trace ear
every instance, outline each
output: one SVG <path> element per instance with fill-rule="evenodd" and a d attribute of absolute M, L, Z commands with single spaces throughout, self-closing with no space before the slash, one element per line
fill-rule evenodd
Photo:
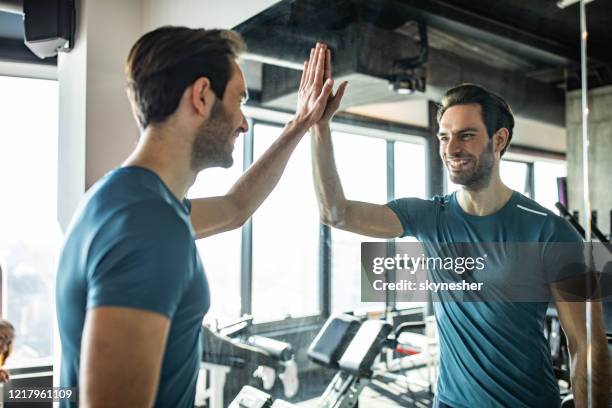
<path fill-rule="evenodd" d="M 210 86 L 210 80 L 206 77 L 200 77 L 195 80 L 190 89 L 189 98 L 196 114 L 203 116 L 207 118 L 214 103 L 215 97 L 214 93 Z"/>
<path fill-rule="evenodd" d="M 509 139 L 509 133 L 507 128 L 500 128 L 494 135 L 494 151 L 496 152 L 500 152 L 507 146 Z"/>

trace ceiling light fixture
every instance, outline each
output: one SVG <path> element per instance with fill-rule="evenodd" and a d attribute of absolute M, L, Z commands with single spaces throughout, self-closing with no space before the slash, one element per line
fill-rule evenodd
<path fill-rule="evenodd" d="M 557 6 L 562 9 L 563 9 L 574 4 L 579 2 L 581 0 L 560 0 L 557 2 Z M 595 0 L 585 0 L 585 4 L 586 4 L 591 2 Z"/>

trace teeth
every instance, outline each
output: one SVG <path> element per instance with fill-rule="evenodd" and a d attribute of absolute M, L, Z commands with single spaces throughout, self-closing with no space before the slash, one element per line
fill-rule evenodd
<path fill-rule="evenodd" d="M 452 159 L 448 161 L 449 165 L 453 168 L 459 168 L 465 166 L 468 162 L 468 160 L 454 159 Z"/>

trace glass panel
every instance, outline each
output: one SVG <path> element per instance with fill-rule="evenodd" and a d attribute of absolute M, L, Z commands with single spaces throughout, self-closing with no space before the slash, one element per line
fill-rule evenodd
<path fill-rule="evenodd" d="M 340 175 L 345 196 L 349 199 L 354 200 L 381 203 L 386 202 L 386 140 L 338 132 L 333 132 L 333 138 L 334 150 L 337 168 Z M 341 312 L 355 310 L 362 310 L 383 309 L 381 305 L 374 303 L 362 303 L 360 289 L 360 257 L 361 251 L 360 242 L 365 241 L 382 241 L 377 239 L 335 229 L 332 232 L 332 312 Z"/>
<path fill-rule="evenodd" d="M 226 322 L 234 320 L 240 316 L 241 300 L 240 302 L 241 228 L 198 240 L 196 244 L 202 260 L 209 283 L 211 295 L 211 304 L 209 312 L 205 316 L 204 321 L 208 323 L 217 320 L 221 325 Z M 220 196 L 226 194 L 242 173 L 243 165 L 243 135 L 236 140 L 233 154 L 234 162 L 230 169 L 218 168 L 218 167 L 207 169 L 200 173 L 189 192 L 188 197 L 192 199 L 202 197 Z"/>
<path fill-rule="evenodd" d="M 62 237 L 57 220 L 57 174 L 58 82 L 23 78 L 0 77 L 0 110 L 2 117 L 0 124 L 0 183 L 1 189 L 0 210 L 0 266 L 5 279 L 2 286 L 2 316 L 14 325 L 16 333 L 13 352 L 7 361 L 7 367 L 51 363 L 53 348 L 53 324 L 55 320 L 53 295 L 55 266 Z"/>
<path fill-rule="evenodd" d="M 500 173 L 501 179 L 508 187 L 525 195 L 530 196 L 529 192 L 528 163 L 506 160 L 502 160 L 500 166 Z"/>
<path fill-rule="evenodd" d="M 293 154 L 277 186 L 253 217 L 253 316 L 258 321 L 264 321 L 318 314 L 319 310 L 318 284 L 319 224 L 318 208 L 312 184 L 309 136 L 305 135 Z M 255 160 L 277 139 L 281 131 L 280 127 L 257 124 L 254 130 L 254 154 Z"/>
<path fill-rule="evenodd" d="M 558 213 L 554 203 L 559 202 L 557 182 L 557 178 L 566 177 L 567 173 L 567 167 L 565 163 L 561 162 L 548 162 L 538 161 L 534 163 L 534 177 L 535 199 L 538 203 L 556 213 Z"/>
<path fill-rule="evenodd" d="M 425 149 L 424 145 L 397 141 L 394 144 L 394 154 L 395 198 L 406 197 L 414 197 L 425 198 L 426 192 L 426 176 Z"/>
<path fill-rule="evenodd" d="M 426 173 L 425 146 L 420 144 L 408 143 L 396 141 L 394 144 L 394 158 L 395 198 L 410 197 L 426 198 Z M 423 306 L 424 302 L 396 302 L 396 308 L 400 309 Z M 417 241 L 415 237 L 405 237 L 396 239 L 399 242 L 413 242 Z"/>

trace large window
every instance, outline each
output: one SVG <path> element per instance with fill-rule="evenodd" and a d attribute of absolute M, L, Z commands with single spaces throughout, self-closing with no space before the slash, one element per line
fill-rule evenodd
<path fill-rule="evenodd" d="M 425 158 L 425 148 L 423 144 L 409 143 L 397 141 L 394 144 L 394 181 L 395 198 L 408 197 L 413 197 L 426 198 L 426 178 L 425 171 L 426 167 Z"/>
<path fill-rule="evenodd" d="M 62 238 L 56 216 L 57 202 L 57 145 L 58 123 L 58 85 L 56 81 L 6 77 L 0 77 L 0 110 L 2 117 L 0 124 L 0 266 L 5 277 L 6 287 L 2 284 L 2 317 L 8 320 L 15 326 L 16 336 L 13 355 L 6 361 L 9 367 L 50 363 L 53 352 L 53 342 L 54 302 L 53 292 L 55 267 Z"/>
<path fill-rule="evenodd" d="M 426 195 L 426 176 L 425 171 L 426 167 L 425 156 L 425 146 L 422 144 L 408 143 L 396 141 L 394 144 L 394 192 L 396 198 L 408 197 L 427 198 Z M 397 302 L 395 306 L 399 309 L 422 306 L 425 302 Z M 395 240 L 399 242 L 417 242 L 416 237 L 409 236 Z"/>
<path fill-rule="evenodd" d="M 385 203 L 387 198 L 386 185 L 386 141 L 382 139 L 360 136 L 345 133 L 333 132 L 334 149 L 337 168 L 341 178 L 344 192 L 347 199 L 377 203 Z M 376 239 L 336 229 L 332 230 L 332 312 L 340 312 L 349 310 L 379 308 L 375 303 L 362 303 L 360 288 L 360 246 L 362 241 L 381 241 Z"/>
<path fill-rule="evenodd" d="M 530 186 L 529 165 L 528 163 L 508 160 L 502 160 L 500 166 L 500 177 L 505 184 L 513 190 L 517 191 L 527 196 L 531 196 Z"/>
<path fill-rule="evenodd" d="M 202 260 L 209 283 L 211 295 L 211 307 L 205 318 L 206 323 L 217 320 L 221 325 L 239 317 L 241 304 L 240 299 L 240 271 L 241 229 L 236 229 L 223 233 L 198 240 L 196 244 Z M 243 135 L 236 140 L 233 154 L 234 164 L 230 169 L 218 168 L 207 169 L 200 173 L 189 192 L 189 198 L 220 196 L 226 194 L 242 173 L 243 165 Z"/>
<path fill-rule="evenodd" d="M 277 186 L 253 217 L 253 255 L 252 268 L 253 272 L 252 309 L 256 321 L 281 319 L 288 316 L 295 317 L 319 314 L 319 215 L 311 173 L 311 160 L 309 136 L 305 135 L 293 154 Z M 254 130 L 254 161 L 279 137 L 281 131 L 280 127 L 257 124 Z"/>
<path fill-rule="evenodd" d="M 558 212 L 554 204 L 559 200 L 557 186 L 557 178 L 567 176 L 567 167 L 565 162 L 558 161 L 554 162 L 542 161 L 536 161 L 534 164 L 534 187 L 535 199 L 538 203 L 556 213 Z"/>
<path fill-rule="evenodd" d="M 197 244 L 205 267 L 211 289 L 211 309 L 205 320 L 210 322 L 216 319 L 222 324 L 239 316 L 241 305 L 252 312 L 256 322 L 272 321 L 320 314 L 320 286 L 320 226 L 318 208 L 312 178 L 310 141 L 307 134 L 293 153 L 277 186 L 252 217 L 252 234 L 243 234 L 238 230 L 199 240 Z M 397 140 L 391 143 L 384 139 L 346 133 L 334 132 L 333 137 L 336 160 L 346 196 L 350 199 L 378 203 L 387 202 L 388 176 L 393 180 L 396 197 L 424 197 L 426 188 L 424 145 Z M 331 271 L 332 286 L 331 295 L 332 312 L 355 310 L 381 309 L 381 303 L 362 303 L 360 288 L 360 247 L 362 241 L 378 240 L 333 228 L 331 235 Z M 189 194 L 190 198 L 213 196 L 225 194 L 242 173 L 243 153 L 244 144 L 238 139 L 234 152 L 234 166 L 230 169 L 208 169 L 199 176 Z M 257 160 L 279 137 L 283 128 L 279 126 L 256 121 L 252 130 L 253 161 Z M 243 273 L 251 274 L 251 303 L 240 297 L 241 289 L 247 289 L 248 283 L 240 280 Z M 393 173 L 388 173 L 388 149 L 391 145 L 394 149 L 394 162 Z M 241 254 L 241 245 L 251 246 L 253 251 Z"/>

